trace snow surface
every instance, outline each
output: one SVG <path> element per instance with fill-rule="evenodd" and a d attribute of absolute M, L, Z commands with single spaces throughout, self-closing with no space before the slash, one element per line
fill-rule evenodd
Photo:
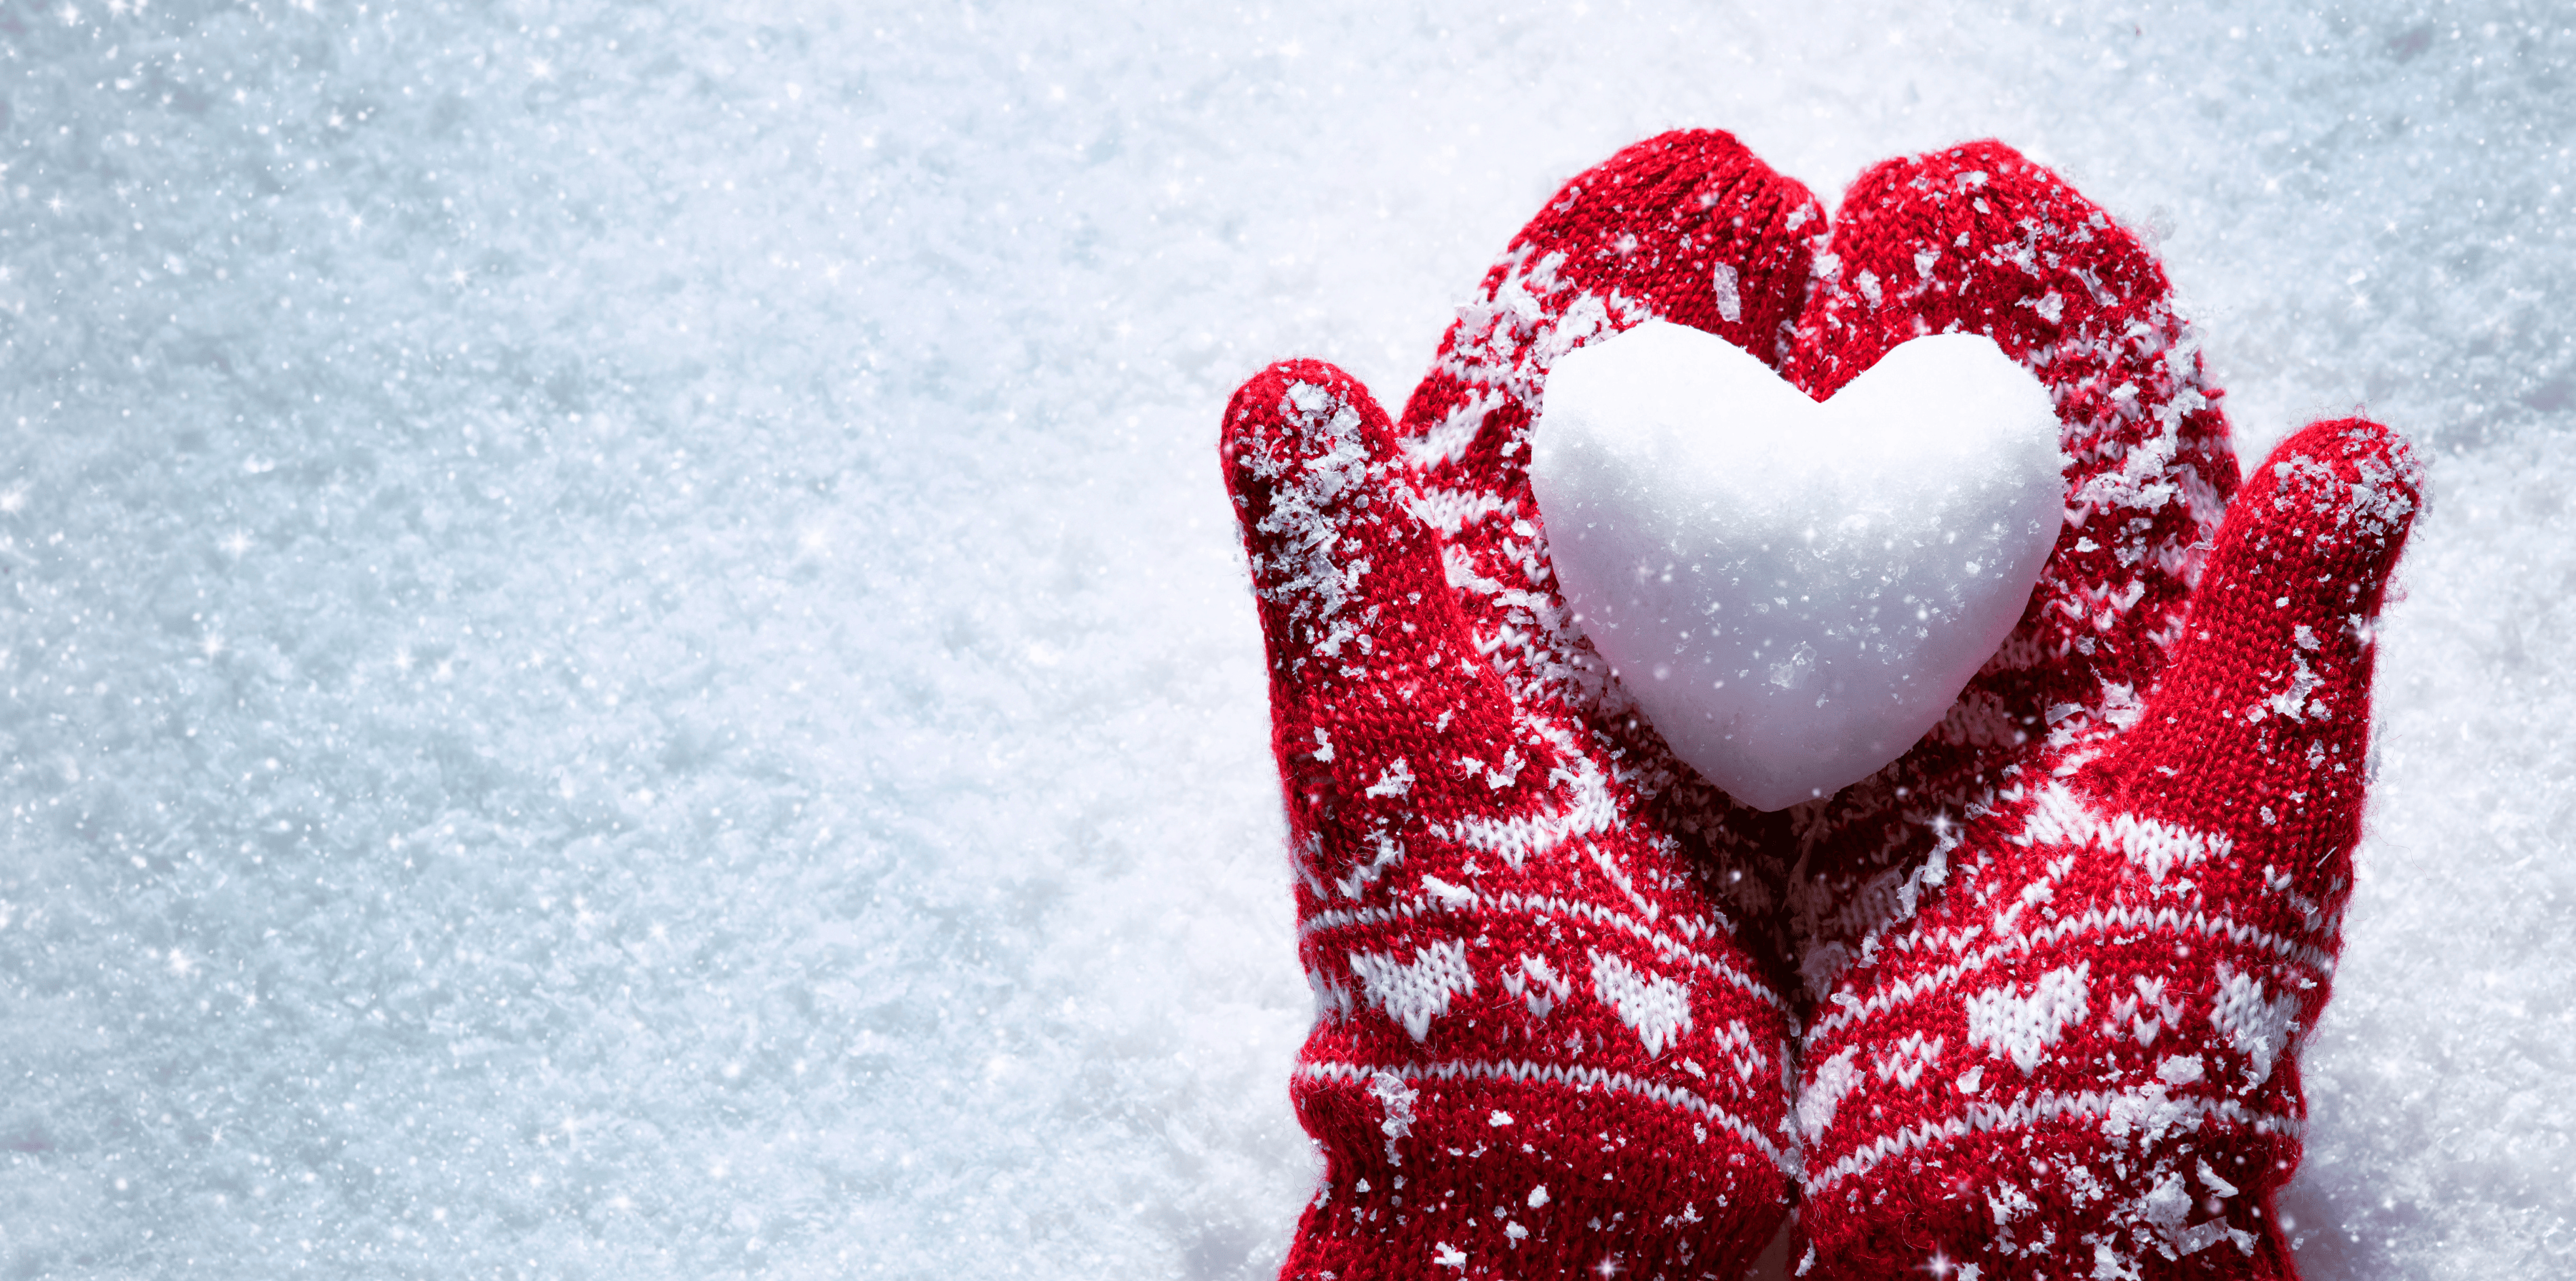
<path fill-rule="evenodd" d="M 1744 803 L 1768 811 L 1841 790 L 1896 760 L 1939 721 L 2020 619 L 2064 522 L 2067 500 L 2060 426 L 2047 388 L 1983 334 L 1937 334 L 1902 342 L 1821 405 L 1724 337 L 1653 319 L 1557 360 L 1531 444 L 1530 483 L 1546 528 L 1551 566 L 1578 624 L 1679 758 Z"/>
<path fill-rule="evenodd" d="M 1693 6 L 879 6 L 69 0 L 0 10 L 0 1272 L 12 1277 L 1251 1276 L 1271 1270 L 1312 1173 L 1284 1088 L 1309 1001 L 1295 963 L 1257 630 L 1212 448 L 1226 393 L 1274 356 L 1326 355 L 1399 400 L 1488 260 L 1557 183 L 1633 139 L 1680 123 L 1727 126 L 1829 199 L 1872 158 L 1992 133 L 2050 163 L 2162 244 L 2251 456 L 2306 417 L 2364 403 L 2430 446 L 2437 490 L 2384 635 L 2379 787 L 2336 1005 L 2307 1052 L 2316 1126 L 2290 1208 L 2313 1278 L 2554 1276 L 2576 1255 L 2576 992 L 2564 917 L 2576 893 L 2576 463 L 2576 197 L 2565 126 L 2576 91 L 2576 32 L 2556 2 L 2189 12 L 2113 4 Z"/>

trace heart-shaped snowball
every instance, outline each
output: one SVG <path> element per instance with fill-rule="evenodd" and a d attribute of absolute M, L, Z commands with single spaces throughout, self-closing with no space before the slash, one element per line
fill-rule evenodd
<path fill-rule="evenodd" d="M 2063 521 L 2063 459 L 2052 401 L 2039 383 L 1984 336 L 1949 334 L 1909 340 L 1821 405 L 1724 338 L 1686 327 L 1653 321 L 1559 359 L 1549 377 L 1529 471 L 1557 577 L 1579 625 L 1678 756 L 1742 802 L 1766 811 L 1835 792 L 1895 760 L 1931 728 L 2019 620 Z"/>

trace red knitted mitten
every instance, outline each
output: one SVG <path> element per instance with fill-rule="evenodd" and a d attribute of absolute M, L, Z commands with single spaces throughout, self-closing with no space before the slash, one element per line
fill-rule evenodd
<path fill-rule="evenodd" d="M 1800 308 L 1821 213 L 1803 188 L 1774 174 L 1724 134 L 1694 132 L 1642 142 L 1575 180 L 1520 234 L 1450 333 L 1398 434 L 1361 386 L 1318 361 L 1273 365 L 1235 394 L 1221 443 L 1254 577 L 1272 677 L 1274 734 L 1297 870 L 1302 955 L 1321 1007 L 1291 1087 L 1302 1121 L 1324 1150 L 1324 1185 L 1303 1216 L 1284 1274 L 1297 1277 L 1570 1276 L 1580 1270 L 1674 1277 L 1739 1274 L 1784 1215 L 1791 1185 L 1784 1122 L 1787 1025 L 1774 974 L 1744 943 L 1723 904 L 1742 890 L 1723 798 L 1670 758 L 1572 630 L 1550 575 L 1524 473 L 1527 431 L 1547 368 L 1561 353 L 1652 316 L 1713 329 L 1770 356 Z"/>
<path fill-rule="evenodd" d="M 1838 214 L 1824 280 L 1801 319 L 1787 374 L 1817 397 L 1830 396 L 1906 339 L 1955 329 L 1987 334 L 2049 388 L 2062 420 L 2070 514 L 2018 626 L 1933 731 L 1892 766 L 1824 801 L 1796 807 L 1795 902 L 1802 972 L 1812 993 L 1823 993 L 1862 935 L 1897 909 L 1896 889 L 1944 834 L 2011 780 L 2006 772 L 2047 747 L 2096 730 L 2152 687 L 2182 626 L 2191 586 L 2239 476 L 2228 428 L 2160 266 L 2133 237 L 2055 175 L 1991 140 L 1877 165 L 1854 181 Z"/>
<path fill-rule="evenodd" d="M 2361 420 L 2315 424 L 2283 444 L 2230 503 L 2227 437 L 2156 266 L 2132 238 L 2047 172 L 1992 143 L 1874 169 L 1854 186 L 1835 234 L 1840 274 L 1804 320 L 1792 372 L 1829 391 L 1908 335 L 1957 327 L 1990 334 L 2051 387 L 2065 423 L 2070 519 L 2022 623 L 1940 729 L 1887 773 L 1800 811 L 1802 874 L 1796 887 L 1816 1008 L 1805 1032 L 1796 1115 L 1804 1139 L 1803 1276 L 1882 1277 L 1924 1268 L 1955 1277 L 2292 1277 L 2269 1202 L 2296 1165 L 2303 1115 L 2295 1046 L 2325 1004 L 2360 824 L 2373 618 L 2418 504 L 2420 473 L 2402 440 Z M 2225 511 L 2204 570 L 2197 543 Z"/>

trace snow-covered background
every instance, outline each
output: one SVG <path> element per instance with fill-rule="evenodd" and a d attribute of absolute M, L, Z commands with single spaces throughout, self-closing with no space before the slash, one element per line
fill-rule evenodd
<path fill-rule="evenodd" d="M 2021 145 L 2155 238 L 2201 325 L 2249 456 L 2302 420 L 2363 404 L 2432 447 L 2438 489 L 2384 637 L 2380 781 L 2339 997 L 2308 1058 L 2317 1123 L 2291 1210 L 2312 1279 L 2542 1276 L 2576 1263 L 2576 399 L 2576 24 L 2555 1 L 2346 10 L 2020 5 L 1102 6 L 77 0 L 0 4 L 0 1277 L 1260 1276 L 1273 1268 L 1312 1171 L 1284 1091 L 1308 1003 L 1295 960 L 1254 620 L 1212 450 L 1224 396 L 1268 358 L 1327 355 L 1399 400 L 1481 268 L 1554 185 L 1632 139 L 1679 124 L 1727 126 L 1829 200 L 1869 160 L 1985 134 Z"/>

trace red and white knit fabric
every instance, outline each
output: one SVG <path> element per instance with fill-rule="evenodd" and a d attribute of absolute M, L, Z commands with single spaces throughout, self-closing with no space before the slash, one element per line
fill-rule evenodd
<path fill-rule="evenodd" d="M 1454 327 L 1398 432 L 1360 385 L 1316 361 L 1274 365 L 1243 386 L 1227 410 L 1221 445 L 1256 584 L 1272 679 L 1274 737 L 1298 875 L 1301 953 L 1322 1012 L 1297 1065 L 1292 1095 L 1327 1164 L 1285 1267 L 1294 1278 L 1740 1274 L 1786 1214 L 1797 1168 L 1786 1122 L 1789 1024 L 1776 970 L 1743 944 L 1727 906 L 1726 799 L 1666 753 L 1574 630 L 1553 583 L 1526 480 L 1527 436 L 1549 363 L 1563 352 L 1654 315 L 1776 348 L 1802 303 L 1821 209 L 1725 135 L 1701 132 L 1651 139 L 1575 180 L 1513 244 Z"/>
<path fill-rule="evenodd" d="M 1876 1278 L 1927 1269 L 1964 1278 L 2288 1277 L 2295 1274 L 2269 1203 L 2296 1165 L 2305 1115 L 2294 1053 L 2329 989 L 2363 796 L 2372 621 L 2420 500 L 2420 470 L 2401 439 L 2361 420 L 2315 424 L 2292 437 L 2238 491 L 2226 427 L 2160 269 L 2135 239 L 2050 173 L 1995 143 L 1877 166 L 1854 184 L 1837 219 L 1828 278 L 1801 321 L 1790 373 L 1814 394 L 1829 394 L 1906 337 L 1958 328 L 1992 335 L 2055 395 L 2069 458 L 2067 523 L 2020 626 L 1925 741 L 1877 777 L 1799 811 L 1791 896 L 1808 996 L 1799 1058 L 1803 1276 Z"/>
<path fill-rule="evenodd" d="M 2225 425 L 2152 257 L 2056 177 L 1991 142 L 1877 167 L 1853 186 L 1827 249 L 1821 208 L 1724 134 L 1702 131 L 1645 141 L 1573 181 L 1505 251 L 1395 426 L 1348 376 L 1315 361 L 1273 365 L 1236 393 L 1222 447 L 1252 567 L 1272 672 L 1275 741 L 1299 875 L 1301 951 L 1321 1009 L 1292 1090 L 1328 1167 L 1286 1265 L 1286 1276 L 1737 1275 L 1798 1196 L 1805 1275 L 2287 1276 L 2267 1199 L 2296 1162 L 2295 1038 L 2323 1003 L 2358 820 L 2372 616 L 2415 505 L 2416 471 L 2402 444 L 2369 423 L 2319 424 L 2289 441 L 2237 499 Z M 2065 425 L 2070 520 L 2021 624 L 1943 723 L 1903 760 L 1836 796 L 1767 816 L 1743 809 L 1674 760 L 1582 639 L 1556 592 L 1523 463 L 1546 372 L 1557 356 L 1652 316 L 1719 332 L 1824 396 L 1909 336 L 1958 328 L 1988 333 L 2051 387 Z"/>
<path fill-rule="evenodd" d="M 1845 193 L 1822 280 L 1798 326 L 1787 374 L 1819 399 L 1833 394 L 1898 344 L 1921 334 L 1958 330 L 1987 334 L 2047 386 L 2059 410 L 2067 467 L 2068 519 L 2018 627 L 1933 731 L 1894 765 L 1830 799 L 1798 808 L 1796 913 L 1803 976 L 1821 992 L 1859 934 L 1891 909 L 1892 870 L 1918 864 L 1945 829 L 2007 782 L 2004 769 L 2136 702 L 2153 684 L 2184 623 L 2192 583 L 2239 477 L 2236 459 L 2193 340 L 2174 311 L 2164 272 L 2132 236 L 2053 175 L 1994 142 L 1874 166 Z"/>

